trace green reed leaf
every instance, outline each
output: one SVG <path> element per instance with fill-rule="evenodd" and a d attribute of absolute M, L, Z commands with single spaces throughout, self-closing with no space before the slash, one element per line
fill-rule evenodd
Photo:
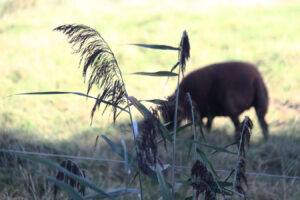
<path fill-rule="evenodd" d="M 162 172 L 162 169 L 158 163 L 156 166 L 156 172 L 160 188 L 162 196 L 164 200 L 172 200 L 172 195 L 169 187 L 166 181 Z"/>
<path fill-rule="evenodd" d="M 36 92 L 20 93 L 14 95 L 53 95 L 70 94 L 82 96 L 96 100 L 100 101 L 108 105 L 110 105 L 119 109 L 128 113 L 130 113 L 127 110 L 119 106 L 104 100 L 100 100 L 100 99 L 83 93 L 77 92 L 73 92 L 57 91 L 49 91 L 45 92 Z"/>
<path fill-rule="evenodd" d="M 174 50 L 178 51 L 181 49 L 179 48 L 166 45 L 162 45 L 150 44 L 141 44 L 135 43 L 137 44 L 130 44 L 130 45 L 146 48 L 148 48 L 160 50 Z"/>
<path fill-rule="evenodd" d="M 119 197 L 124 196 L 130 194 L 138 194 L 141 192 L 137 189 L 133 188 L 117 188 L 119 189 L 115 189 L 107 192 L 110 196 L 115 197 Z M 86 199 L 94 199 L 94 198 L 98 199 L 102 199 L 107 198 L 106 196 L 99 194 L 89 194 L 91 195 L 87 195 L 83 198 Z"/>
<path fill-rule="evenodd" d="M 131 102 L 141 114 L 145 117 L 152 116 L 151 112 L 142 104 L 135 98 L 135 97 L 131 96 L 127 98 L 131 101 Z M 169 132 L 159 120 L 158 123 L 158 129 L 162 132 L 164 136 L 167 140 L 172 141 L 172 138 Z"/>
<path fill-rule="evenodd" d="M 3 150 L 0 151 L 2 152 L 11 153 L 18 157 L 30 160 L 34 162 L 42 164 L 47 166 L 55 170 L 57 170 L 61 172 L 80 183 L 81 184 L 86 186 L 99 193 L 100 194 L 104 195 L 108 198 L 113 199 L 115 198 L 112 197 L 103 190 L 98 187 L 88 180 L 80 176 L 78 176 L 72 173 L 66 169 L 55 163 L 49 160 L 44 159 L 39 157 L 32 156 L 20 153 L 14 152 L 10 152 Z"/>
<path fill-rule="evenodd" d="M 80 195 L 78 191 L 73 188 L 73 187 L 68 184 L 67 184 L 60 180 L 58 180 L 50 176 L 45 175 L 41 175 L 43 176 L 48 180 L 52 182 L 58 186 L 59 188 L 67 193 L 68 193 L 69 196 L 72 197 L 73 200 L 84 200 L 84 198 Z"/>
<path fill-rule="evenodd" d="M 166 77 L 173 77 L 179 75 L 177 74 L 172 72 L 166 71 L 159 71 L 155 72 L 136 72 L 131 74 L 138 75 L 151 76 Z"/>

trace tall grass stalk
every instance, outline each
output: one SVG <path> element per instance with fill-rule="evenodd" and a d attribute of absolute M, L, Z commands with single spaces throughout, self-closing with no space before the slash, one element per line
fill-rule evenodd
<path fill-rule="evenodd" d="M 126 100 L 127 105 L 129 114 L 130 121 L 132 133 L 133 134 L 134 144 L 136 155 L 138 154 L 138 149 L 135 133 L 133 125 L 134 124 L 133 121 L 132 113 L 130 107 L 131 105 L 128 98 L 129 97 L 126 89 L 124 80 L 120 68 L 118 68 L 121 80 L 124 86 L 124 88 Z M 138 172 L 139 182 L 140 192 L 141 200 L 143 200 L 143 189 L 141 177 L 141 170 L 138 166 Z"/>
<path fill-rule="evenodd" d="M 172 196 L 174 200 L 174 196 L 175 178 L 175 160 L 176 154 L 175 156 L 176 144 L 177 122 L 178 106 L 179 94 L 180 88 L 179 90 L 180 80 L 180 73 L 184 73 L 186 62 L 187 58 L 188 60 L 190 56 L 190 49 L 189 40 L 186 31 L 184 31 L 181 38 L 179 55 L 178 74 L 177 82 L 176 95 L 175 105 L 174 118 L 173 132 L 172 151 Z M 176 68 L 177 64 L 176 64 L 171 71 Z"/>
<path fill-rule="evenodd" d="M 191 107 L 191 113 L 192 121 L 193 137 L 194 141 L 193 146 L 193 151 L 194 161 L 198 160 L 197 159 L 197 142 L 196 127 L 194 115 L 194 108 L 191 97 L 190 93 L 187 93 L 187 97 Z"/>
<path fill-rule="evenodd" d="M 234 200 L 233 199 L 235 195 L 234 194 L 236 192 L 237 180 L 238 173 L 239 169 L 239 166 L 241 158 L 243 152 L 242 151 L 243 146 L 245 142 L 244 139 L 244 135 L 246 131 L 247 125 L 247 121 L 248 123 L 249 118 L 250 117 L 246 116 L 245 117 L 242 124 L 242 129 L 240 133 L 240 138 L 238 148 L 238 153 L 235 167 L 234 171 L 233 186 L 232 184 L 233 190 L 234 192 L 230 199 Z M 239 184 L 241 184 L 240 182 Z"/>
<path fill-rule="evenodd" d="M 176 98 L 175 109 L 174 120 L 173 133 L 172 150 L 172 194 L 174 200 L 174 195 L 175 177 L 175 160 L 176 140 L 177 119 L 178 109 L 178 105 L 179 91 L 180 75 L 181 67 L 182 67 L 180 63 L 179 65 L 178 72 L 179 70 L 177 81 Z"/>
<path fill-rule="evenodd" d="M 194 139 L 193 146 L 193 152 L 194 162 L 198 161 L 197 160 L 197 141 L 196 128 L 194 114 L 194 108 L 191 97 L 190 93 L 188 91 L 187 96 L 187 98 L 190 104 L 191 108 L 192 125 L 193 133 L 193 141 Z M 193 200 L 196 200 L 196 191 L 193 187 Z"/>

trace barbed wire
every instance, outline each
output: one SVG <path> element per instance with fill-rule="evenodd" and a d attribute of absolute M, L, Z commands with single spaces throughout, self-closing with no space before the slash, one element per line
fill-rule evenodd
<path fill-rule="evenodd" d="M 84 160 L 95 161 L 104 162 L 119 163 L 126 163 L 124 162 L 126 161 L 122 160 L 104 159 L 91 157 L 77 156 L 67 155 L 59 154 L 43 153 L 35 152 L 31 152 L 15 150 L 4 149 L 0 149 L 0 152 L 9 153 L 19 153 L 23 154 L 30 155 L 45 157 L 52 157 L 57 158 L 74 159 Z M 246 174 L 251 176 L 270 177 L 277 178 L 288 179 L 299 180 L 300 182 L 300 177 L 296 176 L 279 175 L 273 174 L 262 173 L 250 172 L 246 172 Z M 214 171 L 218 172 L 223 173 L 229 173 L 232 171 L 230 170 L 217 169 Z M 175 168 L 180 169 L 191 169 L 191 167 L 183 166 L 175 166 Z"/>

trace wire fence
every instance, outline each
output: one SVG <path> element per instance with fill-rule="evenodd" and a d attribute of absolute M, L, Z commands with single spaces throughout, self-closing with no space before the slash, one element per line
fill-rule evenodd
<path fill-rule="evenodd" d="M 119 163 L 124 163 L 126 162 L 122 160 L 104 159 L 91 157 L 77 156 L 68 155 L 58 154 L 45 153 L 35 152 L 29 152 L 16 150 L 0 149 L 0 152 L 9 153 L 20 153 L 24 154 L 29 155 L 44 157 L 50 157 L 59 158 L 72 159 L 85 160 L 102 162 Z M 285 179 L 299 180 L 300 182 L 300 177 L 296 176 L 279 175 L 273 174 L 262 173 L 250 172 L 246 172 L 246 174 L 251 176 L 268 177 L 278 178 Z M 220 173 L 229 173 L 232 171 L 230 170 L 218 169 L 214 171 L 216 171 Z M 175 168 L 180 169 L 191 169 L 191 167 L 183 166 L 175 166 Z"/>

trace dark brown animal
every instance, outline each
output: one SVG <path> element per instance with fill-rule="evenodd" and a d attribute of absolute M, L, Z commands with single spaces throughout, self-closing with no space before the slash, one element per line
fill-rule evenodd
<path fill-rule="evenodd" d="M 210 131 L 214 117 L 219 116 L 228 116 L 232 121 L 237 131 L 239 124 L 239 115 L 246 110 L 253 106 L 255 108 L 258 119 L 264 135 L 264 139 L 267 140 L 268 136 L 268 126 L 265 120 L 265 116 L 268 108 L 268 93 L 266 87 L 260 74 L 254 65 L 244 62 L 224 62 L 210 65 L 199 69 L 187 75 L 182 81 L 179 88 L 178 117 L 178 121 L 185 119 L 190 119 L 190 106 L 187 106 L 186 93 L 190 93 L 194 106 L 201 119 L 207 118 L 206 128 Z M 169 108 L 167 109 L 161 107 L 163 117 L 166 122 L 172 122 L 174 119 L 174 106 L 167 106 Z M 175 94 L 167 98 L 170 101 L 175 101 Z M 172 129 L 172 124 L 168 124 L 168 128 Z"/>

